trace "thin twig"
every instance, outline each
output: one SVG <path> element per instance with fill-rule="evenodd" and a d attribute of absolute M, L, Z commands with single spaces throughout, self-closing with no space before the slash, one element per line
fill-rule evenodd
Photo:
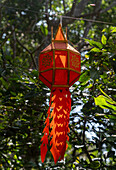
<path fill-rule="evenodd" d="M 32 52 L 25 47 L 16 37 L 16 40 L 22 48 L 24 48 L 30 55 L 34 66 L 37 70 L 37 66 L 33 56 Z"/>
<path fill-rule="evenodd" d="M 16 58 L 16 37 L 15 30 L 14 26 L 12 26 L 13 34 L 13 41 L 14 39 L 13 48 L 13 58 Z"/>
<path fill-rule="evenodd" d="M 37 66 L 32 53 L 30 54 L 35 68 L 37 69 Z"/>
<path fill-rule="evenodd" d="M 46 37 L 39 46 L 34 49 L 31 53 L 33 54 L 34 53 L 42 47 L 46 40 Z"/>
<path fill-rule="evenodd" d="M 92 162 L 92 160 L 87 149 L 85 142 L 85 137 L 86 125 L 86 117 L 84 117 L 84 123 L 83 136 L 83 143 L 85 152 L 90 162 Z"/>
<path fill-rule="evenodd" d="M 30 55 L 31 53 L 31 51 L 26 48 L 16 37 L 16 41 L 20 44 L 19 45 L 25 49 Z"/>
<path fill-rule="evenodd" d="M 63 0 L 63 4 L 64 10 L 64 15 L 66 12 L 65 1 L 66 0 Z"/>

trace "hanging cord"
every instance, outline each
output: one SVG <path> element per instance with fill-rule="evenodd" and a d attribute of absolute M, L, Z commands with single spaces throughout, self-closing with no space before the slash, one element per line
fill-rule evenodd
<path fill-rule="evenodd" d="M 105 22 L 97 20 L 88 19 L 75 17 L 66 16 L 62 16 L 57 14 L 53 14 L 52 16 L 59 17 L 61 18 L 60 20 L 62 25 L 62 18 L 73 19 L 76 20 L 81 20 L 89 22 L 102 23 L 103 24 L 112 25 L 116 26 L 116 24 L 108 22 Z M 40 14 L 39 13 L 38 11 L 25 9 L 15 7 L 4 5 L 5 8 L 11 8 L 17 10 L 21 10 L 23 12 L 30 12 L 38 14 L 36 13 Z M 43 13 L 41 14 L 45 14 L 49 15 L 49 13 Z"/>
<path fill-rule="evenodd" d="M 94 22 L 98 23 L 109 24 L 107 25 L 111 24 L 112 26 L 113 23 L 106 22 L 95 20 L 89 19 L 79 18 L 67 16 L 62 16 L 62 18 L 65 18 L 77 20 L 82 20 L 90 22 Z"/>
<path fill-rule="evenodd" d="M 62 14 L 60 17 L 60 23 L 62 27 Z"/>

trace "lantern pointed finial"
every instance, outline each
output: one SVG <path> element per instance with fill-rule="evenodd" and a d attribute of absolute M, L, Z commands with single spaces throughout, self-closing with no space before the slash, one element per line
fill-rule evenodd
<path fill-rule="evenodd" d="M 63 30 L 61 25 L 60 23 L 56 33 L 55 38 L 55 40 L 62 40 L 62 41 L 66 40 L 65 36 L 64 35 Z"/>

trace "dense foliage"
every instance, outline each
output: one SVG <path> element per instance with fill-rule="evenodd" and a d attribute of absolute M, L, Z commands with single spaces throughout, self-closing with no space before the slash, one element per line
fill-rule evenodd
<path fill-rule="evenodd" d="M 116 18 L 116 2 L 108 0 L 98 0 L 95 5 L 92 0 L 54 0 L 56 1 L 48 0 L 27 0 L 2 0 L 0 4 L 0 169 L 56 169 L 85 169 L 116 170 L 116 115 L 116 70 L 116 27 L 114 27 Z M 82 67 L 82 72 L 79 81 L 72 86 L 70 90 L 72 95 L 72 110 L 70 116 L 70 128 L 68 148 L 65 155 L 65 160 L 56 164 L 54 164 L 52 156 L 50 152 L 47 153 L 47 157 L 44 163 L 41 163 L 40 154 L 40 149 L 42 133 L 46 117 L 46 113 L 49 105 L 49 94 L 50 90 L 41 82 L 38 79 L 38 56 L 40 52 L 51 40 L 51 35 L 50 30 L 52 25 L 55 31 L 59 23 L 59 16 L 64 16 L 63 21 L 63 30 L 67 25 L 68 29 L 68 38 L 81 53 L 82 59 L 81 65 Z M 75 20 L 67 17 L 74 17 L 92 20 L 99 20 L 107 23 L 99 23 L 82 20 Z"/>

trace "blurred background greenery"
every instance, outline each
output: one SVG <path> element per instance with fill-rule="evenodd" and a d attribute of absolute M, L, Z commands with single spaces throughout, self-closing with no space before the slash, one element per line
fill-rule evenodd
<path fill-rule="evenodd" d="M 0 169 L 4 170 L 19 169 L 33 169 L 31 170 L 40 169 L 51 169 L 69 169 L 79 170 L 88 169 L 111 170 L 116 170 L 116 81 L 116 0 L 110 0 L 53 0 L 1 0 L 0 3 Z M 50 91 L 43 83 L 38 80 L 38 58 L 40 51 L 46 47 L 51 41 L 51 26 L 53 26 L 55 32 L 60 22 L 60 16 L 62 16 L 62 25 L 65 33 L 65 28 L 68 27 L 68 39 L 81 54 L 81 65 L 82 69 L 81 76 L 78 82 L 73 85 L 70 90 L 72 98 L 72 110 L 70 116 L 70 128 L 68 148 L 66 152 L 64 161 L 58 162 L 55 166 L 51 153 L 48 152 L 44 164 L 41 163 L 40 152 L 41 139 L 46 117 L 46 113 L 49 106 L 49 95 Z"/>

